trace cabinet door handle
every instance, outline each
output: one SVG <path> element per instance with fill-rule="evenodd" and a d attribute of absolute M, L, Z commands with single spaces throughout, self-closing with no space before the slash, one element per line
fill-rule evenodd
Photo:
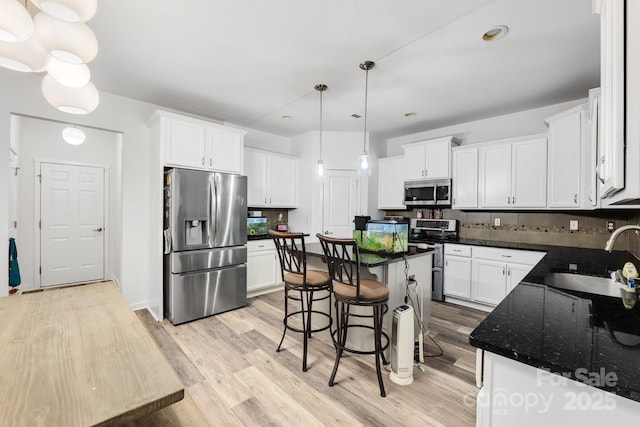
<path fill-rule="evenodd" d="M 267 204 L 267 199 L 265 196 L 264 203 Z"/>
<path fill-rule="evenodd" d="M 574 203 L 577 204 L 578 202 L 578 196 L 576 193 L 574 196 Z"/>
<path fill-rule="evenodd" d="M 205 157 L 202 157 L 202 166 L 206 165 L 205 164 Z"/>
<path fill-rule="evenodd" d="M 269 200 L 269 204 L 273 203 L 272 202 L 270 197 Z"/>
<path fill-rule="evenodd" d="M 502 257 L 505 258 L 510 258 L 513 256 L 509 255 L 504 255 L 503 253 Z"/>
<path fill-rule="evenodd" d="M 503 267 L 502 272 L 503 275 L 505 275 L 505 267 Z"/>
<path fill-rule="evenodd" d="M 212 158 L 210 158 L 209 161 L 209 165 L 211 168 L 212 164 Z"/>
<path fill-rule="evenodd" d="M 511 204 L 511 198 L 509 195 L 508 200 L 508 204 Z"/>
<path fill-rule="evenodd" d="M 512 199 L 512 204 L 515 205 L 515 196 L 513 196 Z"/>
<path fill-rule="evenodd" d="M 511 276 L 510 272 L 511 274 L 511 270 L 509 269 L 507 269 L 507 276 Z"/>
<path fill-rule="evenodd" d="M 448 266 L 448 261 L 449 260 L 445 261 L 445 266 Z"/>

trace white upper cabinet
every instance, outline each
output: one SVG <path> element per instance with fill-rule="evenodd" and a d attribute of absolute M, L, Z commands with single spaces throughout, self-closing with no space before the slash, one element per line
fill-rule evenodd
<path fill-rule="evenodd" d="M 457 209 L 478 208 L 478 148 L 471 146 L 464 146 L 462 147 L 454 147 L 452 150 L 452 183 L 453 191 L 452 208 Z"/>
<path fill-rule="evenodd" d="M 427 179 L 450 178 L 451 149 L 453 145 L 457 145 L 461 142 L 453 136 L 446 137 L 406 144 L 402 145 L 404 152 L 404 180 L 422 180 Z"/>
<path fill-rule="evenodd" d="M 242 170 L 243 144 L 245 131 L 238 129 L 159 110 L 154 113 L 149 121 L 152 131 L 154 142 L 162 145 L 164 154 L 162 161 L 164 165 L 241 174 Z"/>
<path fill-rule="evenodd" d="M 241 173 L 243 165 L 243 150 L 244 146 L 243 139 L 243 134 L 218 128 L 207 128 L 207 148 L 208 168 L 212 170 L 235 173 Z"/>
<path fill-rule="evenodd" d="M 405 209 L 406 207 L 403 202 L 404 196 L 404 156 L 397 156 L 393 157 L 378 159 L 378 209 L 382 210 Z"/>
<path fill-rule="evenodd" d="M 545 119 L 549 126 L 548 141 L 548 208 L 563 208 L 576 209 L 588 207 L 589 203 L 584 203 L 588 196 L 585 192 L 588 183 L 583 181 L 583 166 L 588 167 L 588 155 L 590 151 L 587 146 L 589 142 L 587 135 L 587 103 Z M 595 170 L 591 171 L 595 176 Z"/>
<path fill-rule="evenodd" d="M 269 152 L 247 148 L 244 154 L 244 172 L 248 179 L 248 207 L 298 208 L 299 159 Z"/>
<path fill-rule="evenodd" d="M 546 135 L 532 135 L 524 137 L 504 140 L 499 143 L 484 144 L 479 148 L 480 208 L 546 208 L 547 164 Z"/>
<path fill-rule="evenodd" d="M 606 198 L 625 187 L 624 131 L 625 121 L 625 3 L 631 5 L 637 2 L 626 2 L 618 0 L 601 0 L 594 3 L 600 16 L 601 42 L 601 95 L 599 113 L 598 175 L 602 182 L 600 190 L 601 197 Z M 636 22 L 629 29 L 637 27 Z M 630 49 L 627 54 L 633 54 Z"/>

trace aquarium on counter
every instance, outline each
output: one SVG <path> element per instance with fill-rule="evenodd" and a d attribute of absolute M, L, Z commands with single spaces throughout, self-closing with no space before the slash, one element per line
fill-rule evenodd
<path fill-rule="evenodd" d="M 359 247 L 365 250 L 373 252 L 392 253 L 398 253 L 407 252 L 408 244 L 408 224 L 404 223 L 378 222 L 367 222 L 365 231 L 353 230 L 353 236 L 356 240 Z"/>

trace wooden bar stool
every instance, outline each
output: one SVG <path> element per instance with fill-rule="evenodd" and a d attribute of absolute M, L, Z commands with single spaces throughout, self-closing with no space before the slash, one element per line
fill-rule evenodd
<path fill-rule="evenodd" d="M 303 333 L 303 353 L 302 370 L 307 372 L 307 354 L 308 340 L 313 334 L 330 328 L 332 321 L 330 300 L 328 305 L 329 309 L 328 313 L 312 309 L 314 302 L 330 299 L 331 295 L 331 281 L 328 272 L 313 270 L 307 270 L 306 261 L 306 251 L 303 233 L 281 232 L 270 230 L 269 233 L 273 239 L 279 256 L 284 287 L 285 304 L 284 309 L 285 313 L 283 321 L 284 326 L 283 335 L 276 351 L 280 351 L 287 330 Z M 327 324 L 314 328 L 312 325 L 312 314 L 327 319 Z M 289 313 L 289 301 L 299 302 L 299 309 Z M 302 328 L 293 325 L 290 320 L 299 315 L 302 322 Z"/>
<path fill-rule="evenodd" d="M 359 354 L 375 354 L 376 368 L 381 397 L 386 397 L 382 376 L 380 358 L 382 358 L 383 364 L 387 363 L 383 352 L 389 345 L 388 335 L 382 331 L 383 318 L 388 309 L 389 290 L 385 284 L 372 279 L 360 278 L 360 270 L 359 249 L 355 239 L 339 239 L 317 234 L 322 246 L 331 279 L 336 313 L 336 328 L 332 332 L 332 337 L 336 351 L 336 357 L 333 370 L 329 382 L 329 386 L 333 386 L 341 357 L 344 351 Z M 354 328 L 373 330 L 374 340 L 374 350 L 363 350 L 347 347 L 347 334 L 349 330 Z M 354 306 L 363 307 L 371 307 L 372 314 L 353 313 L 349 309 Z M 371 319 L 372 324 L 349 323 L 349 318 Z"/>

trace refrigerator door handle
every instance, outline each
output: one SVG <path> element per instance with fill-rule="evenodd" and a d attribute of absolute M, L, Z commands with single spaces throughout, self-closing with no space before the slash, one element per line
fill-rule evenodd
<path fill-rule="evenodd" d="M 213 174 L 212 177 L 210 189 L 211 207 L 210 212 L 211 218 L 212 235 L 210 240 L 213 246 L 216 246 L 217 239 L 218 219 L 218 174 Z"/>
<path fill-rule="evenodd" d="M 164 254 L 166 255 L 171 253 L 171 230 L 166 228 L 163 232 L 164 242 Z"/>

